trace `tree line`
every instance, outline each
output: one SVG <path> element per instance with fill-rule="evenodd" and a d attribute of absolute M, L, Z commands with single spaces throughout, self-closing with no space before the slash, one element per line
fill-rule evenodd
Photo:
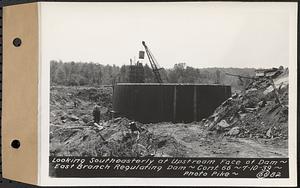
<path fill-rule="evenodd" d="M 65 62 L 52 60 L 50 63 L 50 75 L 51 85 L 78 86 L 91 86 L 110 85 L 116 83 L 124 83 L 129 82 L 129 65 L 124 65 L 120 67 L 115 65 L 104 65 L 96 63 L 76 62 Z M 219 84 L 230 85 L 236 89 L 241 89 L 251 80 L 244 79 L 240 79 L 237 77 L 229 76 L 224 73 L 227 73 L 241 75 L 249 77 L 253 77 L 255 74 L 255 69 L 251 68 L 195 68 L 188 66 L 184 63 L 178 63 L 172 68 L 159 70 L 164 83 L 190 83 L 213 84 Z M 151 68 L 148 64 L 143 64 L 144 69 L 145 81 L 147 83 L 156 82 Z"/>

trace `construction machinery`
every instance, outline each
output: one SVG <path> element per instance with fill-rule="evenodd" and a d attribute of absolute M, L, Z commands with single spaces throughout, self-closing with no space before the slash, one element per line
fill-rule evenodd
<path fill-rule="evenodd" d="M 162 83 L 161 75 L 160 74 L 159 70 L 163 69 L 161 67 L 160 69 L 156 60 L 148 47 L 145 42 L 146 41 L 142 41 L 142 45 L 144 46 L 146 54 L 147 54 L 148 58 L 154 74 L 155 78 L 158 83 Z"/>
<path fill-rule="evenodd" d="M 144 73 L 144 71 L 143 64 L 138 61 L 134 64 L 131 62 L 133 62 L 131 58 L 130 60 L 129 73 L 129 82 L 132 83 L 144 83 L 145 78 Z"/>

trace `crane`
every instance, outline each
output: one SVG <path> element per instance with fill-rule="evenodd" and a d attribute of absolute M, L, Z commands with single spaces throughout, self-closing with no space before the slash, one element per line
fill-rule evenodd
<path fill-rule="evenodd" d="M 162 68 L 158 68 L 158 64 L 156 60 L 148 47 L 145 42 L 146 41 L 142 41 L 142 45 L 144 46 L 146 54 L 147 54 L 148 58 L 154 74 L 155 78 L 158 83 L 162 83 L 162 81 L 161 76 L 159 70 Z"/>

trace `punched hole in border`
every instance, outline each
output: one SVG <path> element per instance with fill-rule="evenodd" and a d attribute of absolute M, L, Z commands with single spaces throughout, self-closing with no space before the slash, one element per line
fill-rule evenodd
<path fill-rule="evenodd" d="M 19 149 L 21 145 L 20 141 L 18 140 L 13 140 L 11 143 L 11 147 L 15 149 Z"/>
<path fill-rule="evenodd" d="M 13 45 L 16 47 L 20 47 L 22 43 L 22 40 L 19 38 L 15 38 L 13 41 Z"/>

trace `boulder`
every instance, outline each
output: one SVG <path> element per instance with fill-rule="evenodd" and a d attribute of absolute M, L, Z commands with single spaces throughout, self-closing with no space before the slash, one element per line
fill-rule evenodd
<path fill-rule="evenodd" d="M 253 92 L 256 92 L 257 90 L 257 88 L 252 88 L 247 90 L 246 89 L 246 94 Z"/>
<path fill-rule="evenodd" d="M 69 120 L 74 121 L 78 121 L 79 119 L 77 116 L 73 115 L 69 115 L 68 118 Z"/>
<path fill-rule="evenodd" d="M 230 130 L 229 130 L 227 134 L 231 136 L 235 136 L 239 134 L 240 130 L 239 131 L 239 127 L 234 127 Z"/>
<path fill-rule="evenodd" d="M 230 126 L 231 125 L 227 123 L 226 120 L 221 120 L 217 125 L 222 128 L 226 128 Z"/>
<path fill-rule="evenodd" d="M 266 103 L 266 101 L 264 99 L 262 102 L 261 100 L 258 104 L 258 106 L 262 108 L 265 107 Z"/>
<path fill-rule="evenodd" d="M 86 115 L 85 114 L 82 118 L 82 120 L 84 123 L 88 123 L 88 122 L 92 121 L 92 116 Z"/>
<path fill-rule="evenodd" d="M 266 136 L 269 138 L 273 137 L 272 136 L 272 129 L 270 127 L 266 133 Z"/>
<path fill-rule="evenodd" d="M 239 94 L 238 93 L 234 93 L 232 96 L 233 100 L 234 99 L 239 97 Z"/>

